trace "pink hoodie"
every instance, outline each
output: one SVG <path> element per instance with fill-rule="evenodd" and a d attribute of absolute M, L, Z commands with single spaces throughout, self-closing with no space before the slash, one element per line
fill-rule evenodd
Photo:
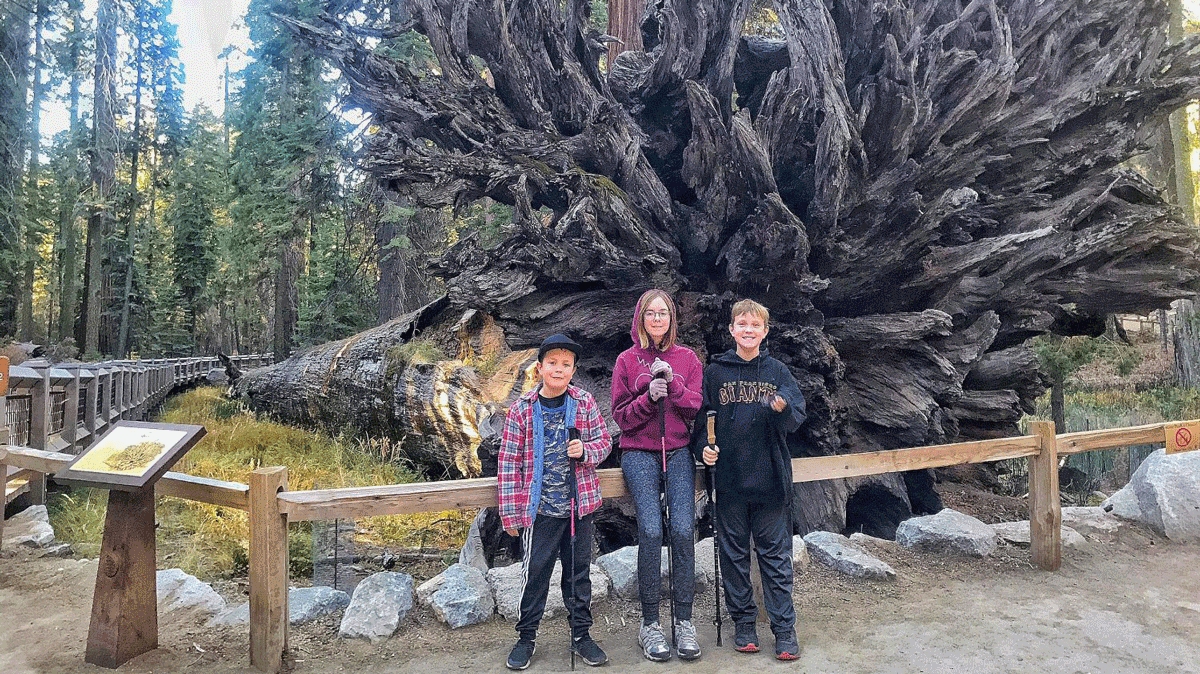
<path fill-rule="evenodd" d="M 660 402 L 664 407 L 666 449 L 671 450 L 688 446 L 690 441 L 691 425 L 702 403 L 702 385 L 703 367 L 693 350 L 676 344 L 664 352 L 652 346 L 644 349 L 639 346 L 637 323 L 642 313 L 640 301 L 635 309 L 631 330 L 632 346 L 620 354 L 615 364 L 612 385 L 612 414 L 621 431 L 620 446 L 622 450 L 647 450 L 660 451 L 662 436 L 659 423 L 659 404 L 650 400 L 648 390 L 653 377 L 650 372 L 650 366 L 657 357 L 671 365 L 674 376 L 668 387 L 668 395 Z"/>

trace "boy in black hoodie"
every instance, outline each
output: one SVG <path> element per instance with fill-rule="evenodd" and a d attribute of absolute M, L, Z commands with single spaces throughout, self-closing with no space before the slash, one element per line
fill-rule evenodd
<path fill-rule="evenodd" d="M 786 441 L 787 434 L 798 429 L 806 418 L 804 398 L 788 368 L 759 347 L 769 330 L 769 312 L 762 304 L 746 299 L 733 304 L 729 329 L 737 347 L 714 357 L 703 373 L 704 404 L 697 418 L 703 419 L 707 410 L 716 410 L 716 446 L 708 445 L 703 423 L 696 423 L 693 439 L 693 454 L 716 471 L 716 524 L 720 532 L 720 561 L 728 613 L 735 623 L 735 650 L 755 653 L 760 649 L 755 627 L 756 611 L 750 581 L 750 543 L 753 538 L 763 585 L 765 605 L 775 638 L 776 657 L 781 660 L 796 660 L 800 654 L 795 632 L 790 505 L 792 490 L 791 458 Z"/>

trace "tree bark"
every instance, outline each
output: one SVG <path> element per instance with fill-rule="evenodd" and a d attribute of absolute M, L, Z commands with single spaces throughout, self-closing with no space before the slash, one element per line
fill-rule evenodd
<path fill-rule="evenodd" d="M 97 11 L 93 114 L 93 136 L 90 150 L 91 162 L 92 205 L 88 220 L 85 269 L 86 287 L 84 331 L 82 353 L 86 355 L 100 353 L 100 325 L 106 299 L 100 293 L 109 269 L 104 257 L 105 238 L 112 231 L 113 221 L 111 198 L 115 184 L 115 158 L 117 141 L 114 103 L 116 95 L 115 86 L 115 64 L 117 12 L 114 0 L 100 0 Z"/>
<path fill-rule="evenodd" d="M 32 319 L 25 319 L 32 311 L 24 299 L 25 259 L 28 254 L 25 191 L 26 163 L 25 158 L 28 145 L 28 118 L 27 97 L 29 89 L 30 9 L 27 3 L 8 3 L 0 11 L 0 61 L 3 65 L 0 75 L 0 243 L 9 253 L 0 260 L 0 283 L 5 290 L 0 296 L 0 331 L 12 334 L 23 332 Z"/>
<path fill-rule="evenodd" d="M 1017 421 L 1047 386 L 1040 374 L 1015 369 L 1029 357 L 1022 344 L 1035 335 L 1091 333 L 1112 312 L 1146 313 L 1200 288 L 1197 237 L 1152 184 L 1119 165 L 1142 150 L 1149 123 L 1200 93 L 1196 41 L 1167 46 L 1161 38 L 1168 7 L 1160 0 L 979 0 L 775 2 L 783 40 L 741 35 L 750 2 L 655 0 L 647 8 L 641 51 L 623 52 L 605 75 L 597 65 L 605 45 L 587 25 L 588 2 L 529 1 L 519 15 L 506 15 L 501 4 L 421 0 L 413 18 L 439 60 L 440 76 L 422 76 L 362 43 L 338 20 L 286 24 L 326 52 L 349 82 L 350 102 L 372 113 L 379 132 L 367 142 L 365 169 L 430 208 L 458 207 L 486 196 L 513 207 L 513 225 L 500 245 L 484 250 L 474 234 L 465 235 L 434 266 L 447 285 L 443 321 L 456 326 L 469 311 L 495 321 L 507 349 L 529 349 L 551 332 L 566 332 L 586 346 L 580 366 L 601 401 L 637 295 L 649 287 L 666 288 L 677 297 L 681 340 L 708 355 L 728 348 L 728 310 L 735 299 L 753 296 L 771 309 L 770 352 L 791 368 L 808 400 L 809 421 L 788 439 L 793 455 L 823 455 L 1017 434 Z M 868 483 L 879 484 L 911 508 L 904 479 L 896 475 L 796 487 L 796 526 L 842 529 L 847 500 Z M 270 397 L 289 400 L 293 386 L 277 377 Z M 478 61 L 493 75 L 494 89 L 478 77 Z"/>
<path fill-rule="evenodd" d="M 71 23 L 70 43 L 67 49 L 69 75 L 69 108 L 71 144 L 71 177 L 65 182 L 60 200 L 62 206 L 59 216 L 59 236 L 62 243 L 61 282 L 58 334 L 60 340 L 76 334 L 78 287 L 78 270 L 77 261 L 79 240 L 77 223 L 80 186 L 84 183 L 83 166 L 78 153 L 82 132 L 80 127 L 79 102 L 81 79 L 79 72 L 79 40 L 82 6 L 81 0 L 71 0 L 68 4 Z M 76 345 L 81 344 L 81 340 L 76 339 Z"/>
<path fill-rule="evenodd" d="M 608 24 L 607 33 L 619 41 L 609 44 L 607 54 L 607 63 L 611 66 L 615 62 L 617 55 L 624 51 L 639 51 L 643 49 L 641 34 L 641 22 L 643 11 L 646 5 L 646 0 L 608 0 Z"/>

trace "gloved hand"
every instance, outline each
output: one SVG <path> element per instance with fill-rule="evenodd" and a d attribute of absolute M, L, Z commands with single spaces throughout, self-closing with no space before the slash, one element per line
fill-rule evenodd
<path fill-rule="evenodd" d="M 651 381 L 649 387 L 649 396 L 652 401 L 657 402 L 666 396 L 668 391 L 668 385 L 666 380 L 657 378 Z"/>
<path fill-rule="evenodd" d="M 668 362 L 656 358 L 650 366 L 651 375 L 657 378 L 661 378 L 670 383 L 673 378 L 673 370 Z"/>

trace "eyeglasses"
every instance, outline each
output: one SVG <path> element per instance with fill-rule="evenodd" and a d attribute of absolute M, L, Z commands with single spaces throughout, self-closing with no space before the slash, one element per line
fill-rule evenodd
<path fill-rule="evenodd" d="M 670 313 L 667 311 L 647 311 L 644 315 L 648 318 L 656 320 L 661 319 L 666 319 L 670 317 Z"/>

